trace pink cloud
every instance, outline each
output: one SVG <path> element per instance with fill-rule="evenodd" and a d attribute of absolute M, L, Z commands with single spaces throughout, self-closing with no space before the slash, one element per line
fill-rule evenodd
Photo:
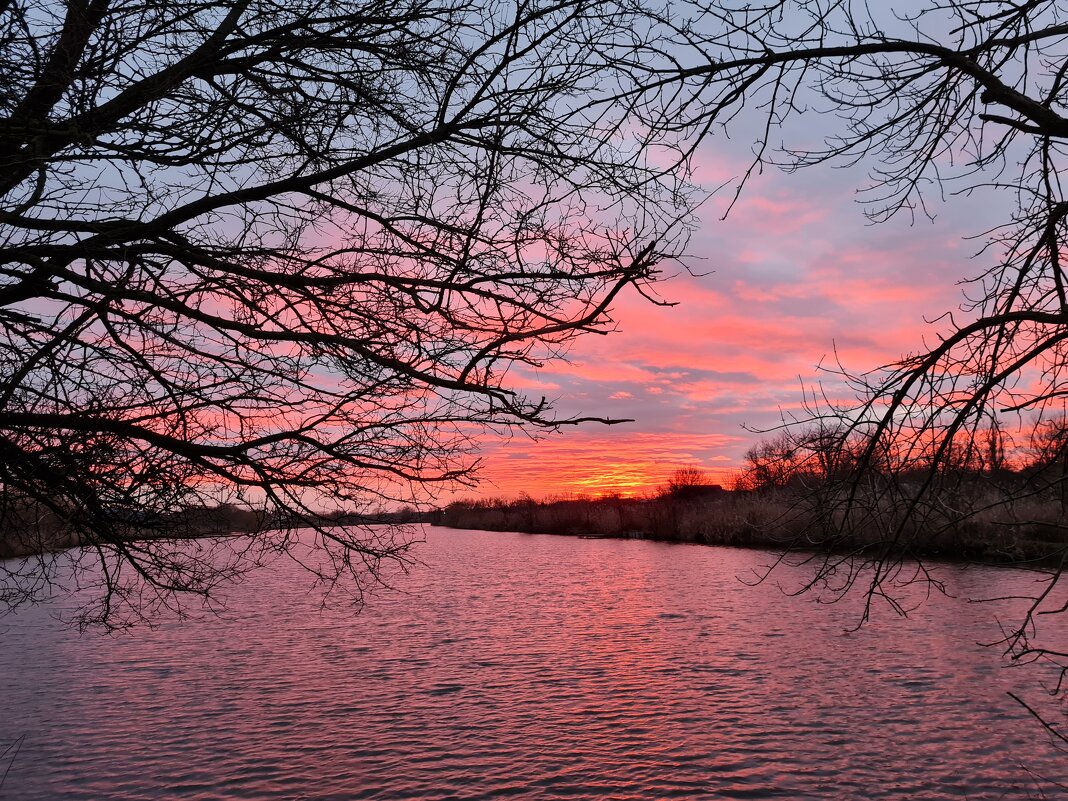
<path fill-rule="evenodd" d="M 661 297 L 679 305 L 659 308 L 632 292 L 618 298 L 611 311 L 619 331 L 606 337 L 581 338 L 570 352 L 571 363 L 552 363 L 524 378 L 523 388 L 557 397 L 564 412 L 635 417 L 626 427 L 569 429 L 543 441 L 516 440 L 485 444 L 486 493 L 638 492 L 639 484 L 655 485 L 677 467 L 696 463 L 724 478 L 740 467 L 745 450 L 758 438 L 742 426 L 773 427 L 785 417 L 804 414 L 804 388 L 821 383 L 828 395 L 848 402 L 848 389 L 837 377 L 817 368 L 838 358 L 849 370 L 862 371 L 890 362 L 918 348 L 941 328 L 924 323 L 961 303 L 959 280 L 986 265 L 968 260 L 976 247 L 957 238 L 972 232 L 967 215 L 934 224 L 867 226 L 853 200 L 851 176 L 813 172 L 822 181 L 788 181 L 780 175 L 763 176 L 743 197 L 725 222 L 718 221 L 730 197 L 712 198 L 691 244 L 691 267 L 700 277 L 682 274 L 657 286 Z M 718 185 L 745 170 L 723 154 L 701 152 L 695 164 L 695 176 L 709 185 Z"/>

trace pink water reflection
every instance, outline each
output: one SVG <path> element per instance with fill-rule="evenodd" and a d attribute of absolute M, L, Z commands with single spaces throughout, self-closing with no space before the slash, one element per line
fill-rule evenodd
<path fill-rule="evenodd" d="M 1063 780 L 1064 761 L 1004 691 L 1029 685 L 1033 675 L 1002 669 L 997 655 L 975 644 L 996 632 L 992 608 L 939 598 L 906 620 L 878 614 L 870 627 L 850 633 L 859 608 L 850 602 L 828 606 L 737 581 L 767 563 L 768 555 L 746 550 L 430 529 L 419 553 L 426 565 L 394 579 L 398 590 L 375 592 L 359 617 L 337 608 L 320 613 L 303 577 L 283 571 L 263 572 L 233 592 L 226 616 L 108 638 L 77 635 L 56 625 L 42 608 L 7 621 L 0 664 L 9 681 L 0 738 L 27 737 L 2 793 L 10 799 L 190 798 L 590 798 L 1025 798 L 1037 787 L 1020 764 Z M 1020 573 L 945 568 L 952 585 L 971 594 L 1000 594 L 1025 580 Z"/>

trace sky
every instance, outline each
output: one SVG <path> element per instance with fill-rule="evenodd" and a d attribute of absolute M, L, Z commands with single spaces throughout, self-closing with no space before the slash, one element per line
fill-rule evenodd
<path fill-rule="evenodd" d="M 528 394 L 555 399 L 559 413 L 633 418 L 634 422 L 611 426 L 584 423 L 536 441 L 523 434 L 482 443 L 482 483 L 472 495 L 495 497 L 622 494 L 640 496 L 663 484 L 675 469 L 693 466 L 706 470 L 712 480 L 728 486 L 743 464 L 745 452 L 785 418 L 803 412 L 804 394 L 817 385 L 833 397 L 846 397 L 844 387 L 819 365 L 832 366 L 836 359 L 853 372 L 876 368 L 919 348 L 940 330 L 936 317 L 958 309 L 964 297 L 961 281 L 980 273 L 994 256 L 977 255 L 983 240 L 970 239 L 1005 217 L 1005 201 L 988 195 L 929 197 L 936 219 L 900 217 L 876 225 L 867 221 L 857 191 L 871 185 L 866 165 L 845 169 L 818 166 L 792 173 L 769 169 L 751 181 L 726 219 L 721 219 L 733 194 L 729 186 L 702 206 L 685 269 L 670 266 L 657 291 L 675 307 L 657 307 L 633 292 L 612 306 L 615 334 L 579 338 L 566 363 L 555 362 L 517 378 Z M 714 138 L 705 142 L 697 158 L 695 179 L 708 189 L 745 173 L 747 144 Z"/>

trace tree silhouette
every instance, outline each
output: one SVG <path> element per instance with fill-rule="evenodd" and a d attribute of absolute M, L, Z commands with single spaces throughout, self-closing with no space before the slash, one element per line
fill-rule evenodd
<path fill-rule="evenodd" d="M 703 469 L 692 465 L 676 469 L 669 478 L 665 488 L 665 494 L 683 494 L 695 488 L 707 487 L 712 483 L 708 475 Z"/>
<path fill-rule="evenodd" d="M 684 243 L 691 200 L 686 178 L 687 131 L 675 124 L 685 93 L 645 92 L 624 101 L 616 95 L 647 84 L 685 31 L 637 3 L 521 2 L 511 6 L 456 0 L 377 2 L 251 0 L 34 3 L 15 0 L 0 5 L 0 522 L 36 558 L 4 565 L 4 601 L 21 604 L 66 575 L 100 584 L 87 618 L 115 624 L 210 589 L 270 554 L 289 551 L 293 527 L 318 525 L 331 509 L 366 512 L 471 478 L 477 434 L 519 426 L 545 430 L 579 420 L 556 418 L 544 399 L 525 397 L 510 387 L 509 370 L 555 357 L 580 333 L 610 331 L 609 307 L 620 291 L 646 285 Z M 321 552 L 307 563 L 326 580 L 374 572 L 382 558 L 403 555 L 405 539 L 375 528 L 319 526 Z M 180 511 L 225 503 L 255 512 L 259 534 L 236 543 L 175 543 L 169 538 L 199 532 Z M 41 553 L 74 542 L 88 547 L 59 557 Z"/>

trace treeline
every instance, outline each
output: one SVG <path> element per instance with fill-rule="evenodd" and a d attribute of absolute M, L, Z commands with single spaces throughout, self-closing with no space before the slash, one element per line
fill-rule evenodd
<path fill-rule="evenodd" d="M 1009 435 L 993 422 L 981 431 L 967 430 L 947 439 L 940 435 L 897 442 L 888 437 L 874 440 L 865 437 L 859 428 L 830 424 L 787 430 L 748 449 L 735 489 L 754 491 L 791 488 L 803 489 L 831 482 L 846 481 L 860 474 L 889 481 L 930 481 L 941 487 L 951 483 L 999 484 L 1006 488 L 1028 489 L 1049 499 L 1068 502 L 1068 420 L 1037 420 L 1028 430 Z"/>
<path fill-rule="evenodd" d="M 434 522 L 448 527 L 598 537 L 634 538 L 723 545 L 780 546 L 792 535 L 779 525 L 788 510 L 784 504 L 768 497 L 757 500 L 751 493 L 731 491 L 709 482 L 699 470 L 689 468 L 677 472 L 667 487 L 657 495 L 643 499 L 612 496 L 597 498 L 561 498 L 538 501 L 528 497 L 517 499 L 484 499 L 457 501 L 442 509 Z"/>
<path fill-rule="evenodd" d="M 1007 433 L 991 418 L 985 428 L 958 431 L 956 435 L 894 440 L 892 436 L 866 437 L 861 426 L 840 423 L 789 429 L 750 448 L 736 488 L 759 496 L 772 494 L 788 498 L 794 524 L 813 545 L 828 549 L 878 549 L 911 555 L 938 554 L 1000 562 L 1061 559 L 1068 550 L 1068 423 L 1064 419 L 1035 421 L 1029 429 Z"/>
<path fill-rule="evenodd" d="M 261 511 L 229 503 L 222 503 L 212 506 L 187 506 L 162 514 L 131 508 L 118 507 L 108 511 L 109 529 L 101 537 L 125 540 L 196 537 L 260 531 L 278 524 Z M 45 505 L 11 498 L 9 494 L 5 499 L 0 517 L 0 558 L 10 558 L 61 550 L 88 544 L 89 538 L 79 530 L 77 515 L 61 514 Z"/>
<path fill-rule="evenodd" d="M 214 505 L 184 506 L 170 512 L 158 513 L 129 508 L 116 508 L 109 511 L 111 526 L 102 536 L 121 541 L 207 537 L 249 533 L 315 525 L 327 527 L 432 522 L 435 514 L 409 508 L 371 513 L 340 511 L 296 518 L 291 515 L 272 514 L 263 510 L 230 503 L 221 503 Z M 59 515 L 42 504 L 11 498 L 9 494 L 0 505 L 0 560 L 56 551 L 88 544 L 88 538 L 77 529 L 77 515 Z"/>

